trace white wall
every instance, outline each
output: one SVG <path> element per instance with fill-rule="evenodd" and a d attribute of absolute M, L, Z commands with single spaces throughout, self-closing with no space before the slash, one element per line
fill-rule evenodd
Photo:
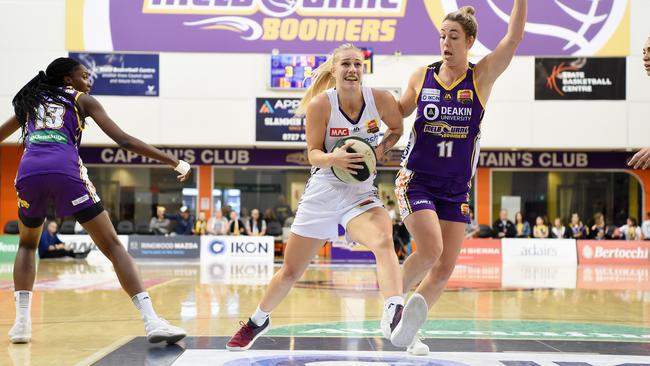
<path fill-rule="evenodd" d="M 266 54 L 161 53 L 160 97 L 97 97 L 122 128 L 150 143 L 168 145 L 188 145 L 255 146 L 255 97 L 301 96 L 296 93 L 277 92 L 267 89 L 269 62 Z M 574 102 L 534 101 L 534 57 L 516 57 L 494 88 L 484 120 L 482 148 L 502 149 L 513 148 L 602 149 L 624 149 L 650 145 L 650 81 L 642 67 L 641 51 L 643 43 L 650 34 L 650 0 L 632 0 L 631 39 L 631 55 L 628 59 L 628 81 L 627 101 L 584 101 Z M 0 0 L 0 96 L 0 116 L 10 116 L 12 112 L 10 101 L 15 92 L 54 58 L 65 55 L 65 0 Z M 375 56 L 375 74 L 367 76 L 366 85 L 404 88 L 410 74 L 415 68 L 432 62 L 436 57 L 408 56 Z M 111 144 L 110 140 L 91 122 L 84 136 L 85 144 Z M 413 121 L 410 117 L 406 122 L 408 131 Z"/>

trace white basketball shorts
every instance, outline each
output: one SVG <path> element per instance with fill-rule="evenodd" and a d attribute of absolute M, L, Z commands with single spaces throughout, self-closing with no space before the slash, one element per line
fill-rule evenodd
<path fill-rule="evenodd" d="M 378 196 L 376 188 L 371 183 L 356 184 L 333 183 L 313 176 L 308 182 L 299 204 L 291 230 L 292 233 L 305 237 L 327 240 L 335 240 L 339 238 L 338 224 L 347 229 L 347 225 L 350 220 L 372 208 L 384 206 Z"/>

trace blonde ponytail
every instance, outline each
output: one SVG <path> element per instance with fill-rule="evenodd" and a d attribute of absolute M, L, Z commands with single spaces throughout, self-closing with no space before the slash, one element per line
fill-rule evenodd
<path fill-rule="evenodd" d="M 316 96 L 328 89 L 333 88 L 336 84 L 336 80 L 332 72 L 339 53 L 346 50 L 354 50 L 362 54 L 362 50 L 350 43 L 345 43 L 335 49 L 325 63 L 322 64 L 314 71 L 312 76 L 313 82 L 306 91 L 295 112 L 295 115 L 305 115 L 309 102 Z"/>
<path fill-rule="evenodd" d="M 332 73 L 334 63 L 333 56 L 327 59 L 325 63 L 321 64 L 317 69 L 313 71 L 312 82 L 308 89 L 307 89 L 296 110 L 295 115 L 305 115 L 309 102 L 316 96 L 325 90 L 334 87 L 336 80 Z"/>

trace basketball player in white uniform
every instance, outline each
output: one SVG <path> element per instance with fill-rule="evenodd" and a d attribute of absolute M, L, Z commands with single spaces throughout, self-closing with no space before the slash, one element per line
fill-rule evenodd
<path fill-rule="evenodd" d="M 375 254 L 379 287 L 386 301 L 382 321 L 382 329 L 387 338 L 400 320 L 403 304 L 401 272 L 393 244 L 391 221 L 378 196 L 373 183 L 376 173 L 372 172 L 366 181 L 356 184 L 347 184 L 340 181 L 332 174 L 331 167 L 336 166 L 354 174 L 363 160 L 362 154 L 346 152 L 351 142 L 331 153 L 338 139 L 354 136 L 364 139 L 375 148 L 376 153 L 379 158 L 397 142 L 403 131 L 403 121 L 396 101 L 390 92 L 362 87 L 363 56 L 359 49 L 346 43 L 334 51 L 331 58 L 319 68 L 312 84 L 303 98 L 298 113 L 306 113 L 306 129 L 309 160 L 313 167 L 312 173 L 300 202 L 286 247 L 283 266 L 274 276 L 259 305 L 246 323 L 240 321 L 241 327 L 226 345 L 229 350 L 245 350 L 251 347 L 255 340 L 269 329 L 270 323 L 269 315 L 286 296 L 293 285 L 302 275 L 315 255 L 326 242 L 338 238 L 338 224 L 345 228 L 348 239 L 365 245 Z M 379 131 L 382 120 L 389 128 L 381 142 Z"/>
<path fill-rule="evenodd" d="M 635 154 L 631 160 L 629 161 L 628 165 L 634 167 L 634 169 L 646 169 L 650 167 L 650 147 L 646 147 Z M 643 57 L 644 67 L 646 72 L 649 77 L 650 75 L 650 37 L 648 37 L 645 42 L 643 48 Z"/>

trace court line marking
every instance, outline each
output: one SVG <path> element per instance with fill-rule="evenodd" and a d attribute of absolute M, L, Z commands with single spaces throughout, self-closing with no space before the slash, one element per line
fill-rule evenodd
<path fill-rule="evenodd" d="M 171 283 L 177 282 L 181 280 L 180 278 L 174 278 L 176 279 L 171 279 L 154 285 L 146 289 L 146 291 L 151 291 L 156 289 L 159 287 L 161 287 Z"/>
<path fill-rule="evenodd" d="M 82 360 L 75 364 L 75 366 L 85 366 L 90 365 L 98 361 L 104 357 L 115 351 L 120 347 L 131 341 L 135 337 L 124 336 L 107 346 L 99 350 Z"/>

